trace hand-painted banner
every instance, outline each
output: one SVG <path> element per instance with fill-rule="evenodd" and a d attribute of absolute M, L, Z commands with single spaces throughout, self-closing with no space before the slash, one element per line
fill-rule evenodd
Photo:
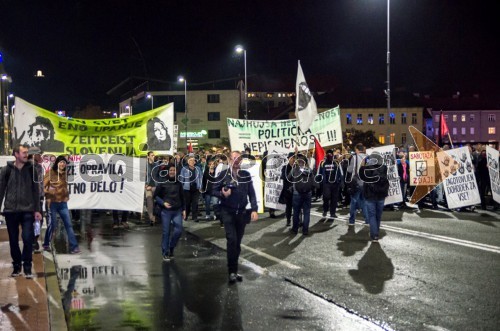
<path fill-rule="evenodd" d="M 67 169 L 70 198 L 68 202 L 69 209 L 91 209 L 124 210 L 139 212 L 143 212 L 144 190 L 144 175 L 146 170 L 145 159 L 129 157 L 122 155 L 116 155 L 103 154 L 99 155 L 86 155 L 82 157 L 78 157 L 68 164 Z"/>
<path fill-rule="evenodd" d="M 436 153 L 438 158 L 441 175 L 443 179 L 443 184 L 449 209 L 459 208 L 478 204 L 481 202 L 469 152 L 468 147 L 459 148 L 438 152 Z"/>
<path fill-rule="evenodd" d="M 311 126 L 306 132 L 302 132 L 297 126 L 297 120 L 260 121 L 256 120 L 246 120 L 227 118 L 228 130 L 232 150 L 244 150 L 247 146 L 255 153 L 260 154 L 269 149 L 268 144 L 292 150 L 297 146 L 300 150 L 307 149 L 311 144 L 314 144 L 313 136 L 315 136 L 322 146 L 329 146 L 342 143 L 342 135 L 340 113 L 339 106 L 318 114 L 315 120 Z"/>
<path fill-rule="evenodd" d="M 384 159 L 384 163 L 387 167 L 387 177 L 390 184 L 389 193 L 385 200 L 384 204 L 387 205 L 402 202 L 403 200 L 400 181 L 400 178 L 398 174 L 396 160 L 395 149 L 395 145 L 389 145 L 369 149 L 367 149 L 367 153 L 368 157 L 374 152 L 379 152 L 383 159 Z"/>
<path fill-rule="evenodd" d="M 410 186 L 427 185 L 436 185 L 435 168 L 435 162 L 434 151 L 421 151 L 417 152 L 409 152 L 410 170 Z"/>
<path fill-rule="evenodd" d="M 252 183 L 255 191 L 258 207 L 258 213 L 264 213 L 263 193 L 262 186 L 262 182 L 260 174 L 261 161 L 258 160 L 253 163 L 241 164 L 241 169 L 244 169 L 250 173 L 252 179 Z M 245 209 L 251 209 L 251 205 L 249 201 Z"/>
<path fill-rule="evenodd" d="M 487 159 L 487 163 L 489 171 L 491 188 L 492 194 L 493 199 L 498 203 L 500 203 L 500 189 L 499 156 L 499 151 L 488 146 L 486 147 Z"/>
<path fill-rule="evenodd" d="M 290 150 L 269 144 L 268 145 L 268 154 L 266 158 L 266 168 L 264 173 L 265 179 L 264 193 L 265 199 L 265 207 L 281 210 L 285 210 L 286 205 L 278 203 L 278 200 L 283 187 L 283 180 L 280 178 L 282 169 L 288 162 L 287 155 Z"/>
<path fill-rule="evenodd" d="M 91 154 L 120 154 L 132 156 L 144 155 L 150 150 L 164 154 L 172 154 L 174 150 L 172 139 L 174 131 L 173 103 L 166 105 L 147 112 L 123 118 L 89 119 L 80 119 L 61 117 L 54 113 L 31 104 L 17 97 L 15 103 L 13 142 L 38 147 L 45 153 L 80 155 Z"/>

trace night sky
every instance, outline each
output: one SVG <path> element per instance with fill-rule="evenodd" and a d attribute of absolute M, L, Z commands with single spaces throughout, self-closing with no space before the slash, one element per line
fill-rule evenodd
<path fill-rule="evenodd" d="M 369 87 L 381 91 L 385 88 L 386 72 L 387 0 L 345 0 L 301 1 L 289 0 L 255 1 L 127 1 L 121 0 L 105 1 L 37 1 L 3 0 L 0 4 L 0 50 L 3 55 L 5 71 L 14 79 L 10 90 L 22 98 L 45 108 L 71 110 L 91 104 L 117 108 L 117 100 L 106 95 L 107 91 L 131 75 L 174 81 L 179 74 L 185 75 L 189 82 L 201 82 L 243 75 L 243 60 L 233 54 L 234 45 L 240 43 L 246 47 L 248 74 L 296 74 L 297 62 L 300 58 L 306 78 L 316 75 L 332 75 L 343 89 L 357 90 Z M 437 0 L 391 0 L 391 88 L 403 87 L 412 92 L 436 94 L 467 93 L 491 94 L 500 91 L 500 47 L 498 11 L 493 1 Z M 39 68 L 46 77 L 40 80 L 33 77 Z"/>

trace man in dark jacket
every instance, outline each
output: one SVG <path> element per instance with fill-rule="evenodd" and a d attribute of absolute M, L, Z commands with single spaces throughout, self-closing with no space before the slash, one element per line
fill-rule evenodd
<path fill-rule="evenodd" d="M 243 279 L 238 273 L 238 261 L 241 250 L 241 243 L 246 225 L 249 221 L 255 221 L 259 218 L 257 212 L 258 208 L 256 196 L 252 181 L 251 175 L 248 171 L 240 169 L 241 155 L 239 152 L 233 151 L 230 156 L 230 167 L 220 173 L 213 186 L 212 194 L 216 196 L 220 199 L 220 212 L 226 234 L 227 244 L 227 257 L 228 263 L 229 283 L 234 283 Z M 251 210 L 247 210 L 248 201 L 250 201 Z"/>
<path fill-rule="evenodd" d="M 308 235 L 309 224 L 310 220 L 310 213 L 313 188 L 320 186 L 316 183 L 313 171 L 308 166 L 307 158 L 303 155 L 299 154 L 297 157 L 297 161 L 293 166 L 291 172 L 287 175 L 287 179 L 293 184 L 293 223 L 291 232 L 297 234 L 299 226 L 299 216 L 302 210 L 303 220 L 302 231 L 303 235 Z"/>
<path fill-rule="evenodd" d="M 33 224 L 35 220 L 41 220 L 39 190 L 34 168 L 32 163 L 28 161 L 28 146 L 19 145 L 14 148 L 13 153 L 15 157 L 15 161 L 9 162 L 0 170 L 0 206 L 5 197 L 3 213 L 5 217 L 9 236 L 10 251 L 13 262 L 13 268 L 12 277 L 16 277 L 20 275 L 22 266 L 24 270 L 25 278 L 32 279 L 32 254 L 34 235 L 34 229 Z M 21 252 L 19 244 L 19 225 L 22 229 L 23 250 Z"/>
<path fill-rule="evenodd" d="M 367 216 L 370 226 L 370 237 L 373 243 L 377 243 L 379 239 L 379 231 L 385 199 L 387 197 L 389 188 L 389 182 L 387 178 L 387 166 L 383 164 L 383 158 L 378 154 L 372 153 L 366 165 L 362 164 L 359 173 L 360 179 L 364 181 L 363 190 L 366 206 Z"/>
<path fill-rule="evenodd" d="M 321 175 L 323 187 L 323 217 L 326 217 L 328 212 L 330 213 L 330 218 L 337 218 L 336 212 L 341 182 L 342 182 L 342 171 L 340 166 L 337 160 L 334 161 L 333 150 L 327 150 L 326 160 L 321 164 L 319 171 Z"/>
<path fill-rule="evenodd" d="M 282 167 L 281 179 L 283 182 L 283 186 L 282 191 L 279 198 L 279 202 L 286 205 L 285 213 L 286 219 L 286 227 L 291 225 L 292 212 L 293 204 L 293 192 L 292 194 L 293 187 L 292 183 L 288 180 L 287 175 L 290 173 L 295 162 L 295 153 L 291 152 L 288 155 L 288 161 L 289 161 L 287 165 Z"/>

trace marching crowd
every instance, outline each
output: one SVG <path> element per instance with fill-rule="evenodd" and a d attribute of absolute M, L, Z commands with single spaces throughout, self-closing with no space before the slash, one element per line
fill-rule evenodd
<path fill-rule="evenodd" d="M 241 250 L 240 244 L 247 224 L 258 219 L 257 199 L 250 173 L 246 169 L 261 157 L 252 155 L 248 149 L 243 152 L 225 150 L 213 154 L 202 150 L 190 154 L 177 153 L 173 156 L 156 156 L 153 151 L 148 152 L 145 178 L 145 195 L 147 216 L 149 224 L 162 223 L 161 249 L 164 262 L 173 259 L 176 245 L 183 231 L 183 220 L 200 221 L 198 208 L 200 200 L 204 201 L 205 220 L 217 220 L 226 233 L 228 278 L 230 283 L 242 281 L 242 277 L 238 272 L 238 260 Z M 403 201 L 396 205 L 383 206 L 389 190 L 388 170 L 381 155 L 375 152 L 367 156 L 363 144 L 358 144 L 352 153 L 342 153 L 340 149 L 328 149 L 323 160 L 316 161 L 312 152 L 301 154 L 297 149 L 287 155 L 288 162 L 281 167 L 282 189 L 278 201 L 285 206 L 285 221 L 293 234 L 308 235 L 312 202 L 322 199 L 322 216 L 335 221 L 338 206 L 349 207 L 349 226 L 354 226 L 356 215 L 360 209 L 366 224 L 370 226 L 370 238 L 373 243 L 378 243 L 380 224 L 383 210 L 410 208 L 406 203 L 416 187 L 410 185 L 410 165 L 407 154 L 416 149 L 412 146 L 399 148 L 396 153 L 396 160 Z M 60 216 L 66 230 L 70 254 L 79 254 L 80 250 L 73 229 L 67 203 L 70 198 L 66 172 L 67 158 L 63 155 L 57 157 L 49 170 L 43 171 L 40 148 L 19 145 L 12 150 L 16 161 L 9 162 L 0 170 L 0 202 L 4 201 L 3 213 L 7 225 L 13 268 L 12 277 L 19 276 L 24 269 L 25 278 L 31 278 L 32 251 L 39 249 L 38 241 L 40 236 L 43 210 L 47 210 L 47 228 L 43 242 L 43 250 L 50 250 L 52 237 Z M 481 209 L 487 209 L 487 194 L 491 189 L 485 149 L 479 144 L 469 149 L 481 198 Z M 441 184 L 436 187 L 429 187 L 427 194 L 434 209 L 439 208 L 438 203 L 447 208 Z M 265 178 L 267 168 L 276 166 L 268 162 L 273 155 L 262 155 L 261 174 Z M 113 229 L 120 225 L 119 212 L 115 210 L 113 214 Z M 121 226 L 127 227 L 128 211 L 122 211 Z M 420 199 L 414 211 L 425 207 L 424 199 Z M 267 208 L 271 218 L 277 218 L 275 209 Z M 22 252 L 19 245 L 19 227 L 23 242 Z M 488 202 L 497 210 L 499 206 L 492 199 Z"/>

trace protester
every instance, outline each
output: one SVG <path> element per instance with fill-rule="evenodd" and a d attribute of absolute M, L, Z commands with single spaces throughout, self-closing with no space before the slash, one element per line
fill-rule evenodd
<path fill-rule="evenodd" d="M 400 181 L 400 185 L 403 199 L 399 206 L 401 208 L 407 208 L 406 202 L 407 200 L 407 195 L 408 187 L 410 183 L 410 165 L 408 160 L 406 157 L 406 153 L 400 151 L 399 157 L 397 160 L 397 166 L 398 174 Z"/>
<path fill-rule="evenodd" d="M 44 172 L 43 166 L 40 164 L 43 162 L 41 153 L 43 153 L 39 147 L 30 147 L 28 151 L 28 160 L 31 161 L 36 172 L 36 181 L 38 185 L 39 190 L 40 202 L 40 209 L 42 217 L 40 220 L 35 220 L 34 227 L 34 232 L 33 251 L 39 251 L 40 247 L 38 240 L 41 233 L 41 228 L 43 224 L 43 206 L 45 197 L 44 196 L 43 184 Z"/>
<path fill-rule="evenodd" d="M 69 250 L 70 254 L 79 254 L 81 253 L 75 236 L 70 218 L 70 215 L 67 203 L 69 199 L 69 194 L 66 169 L 68 161 L 64 155 L 60 155 L 56 159 L 51 169 L 45 174 L 44 181 L 44 189 L 46 198 L 48 202 L 49 208 L 51 215 L 50 219 L 51 221 L 46 230 L 43 247 L 45 251 L 49 251 L 53 233 L 57 226 L 58 221 L 57 214 L 61 217 L 66 230 L 69 244 Z"/>
<path fill-rule="evenodd" d="M 212 219 L 211 212 L 212 208 L 214 212 L 213 220 L 220 218 L 218 207 L 218 198 L 212 194 L 212 190 L 213 184 L 216 180 L 215 171 L 215 161 L 209 161 L 203 175 L 202 190 L 205 203 L 205 219 L 208 220 Z"/>
<path fill-rule="evenodd" d="M 171 261 L 174 257 L 174 251 L 183 229 L 182 221 L 186 218 L 186 206 L 183 191 L 183 186 L 181 182 L 176 179 L 176 169 L 175 165 L 170 165 L 166 180 L 161 181 L 156 188 L 154 195 L 155 203 L 159 205 L 161 209 L 160 216 L 162 224 L 162 244 L 161 242 L 163 261 Z M 171 236 L 171 224 L 173 227 L 173 233 Z M 160 176 L 164 176 L 162 173 Z"/>
<path fill-rule="evenodd" d="M 387 166 L 383 164 L 383 159 L 379 154 L 377 158 L 373 153 L 367 163 L 362 165 L 359 171 L 360 179 L 364 181 L 363 189 L 363 193 L 365 200 L 367 216 L 370 226 L 370 238 L 373 243 L 377 243 L 379 239 L 379 233 L 381 218 L 384 208 L 384 202 L 389 190 L 389 182 L 387 178 Z"/>
<path fill-rule="evenodd" d="M 153 174 L 157 165 L 157 162 L 155 162 L 155 154 L 153 151 L 149 151 L 147 154 L 146 172 L 145 181 L 145 188 L 146 206 L 150 224 L 152 227 L 155 223 L 155 217 L 153 213 L 153 195 L 155 187 L 155 182 Z"/>
<path fill-rule="evenodd" d="M 491 183 L 489 171 L 488 167 L 488 163 L 486 150 L 483 149 L 480 153 L 478 157 L 477 168 L 478 178 L 476 179 L 478 182 L 479 193 L 481 201 L 481 210 L 487 210 L 486 200 L 486 196 L 487 192 L 491 190 Z M 493 205 L 493 198 L 490 204 Z"/>
<path fill-rule="evenodd" d="M 269 157 L 274 157 L 271 155 L 272 156 L 268 156 L 268 150 L 264 151 L 263 156 L 261 167 L 261 177 L 264 182 L 265 182 L 267 177 L 266 172 L 268 165 Z M 270 218 L 276 218 L 275 209 L 271 208 L 268 208 Z"/>
<path fill-rule="evenodd" d="M 369 224 L 368 222 L 366 209 L 364 201 L 363 190 L 363 182 L 359 176 L 359 169 L 365 157 L 365 147 L 360 143 L 355 146 L 355 154 L 351 157 L 349 165 L 347 169 L 346 184 L 348 187 L 348 193 L 350 196 L 351 201 L 350 205 L 349 226 L 354 226 L 357 210 L 359 207 L 362 211 L 365 220 L 365 224 Z"/>
<path fill-rule="evenodd" d="M 322 216 L 326 218 L 328 211 L 330 218 L 337 218 L 336 211 L 337 207 L 340 188 L 342 180 L 342 171 L 338 161 L 334 159 L 333 150 L 328 150 L 326 155 L 326 159 L 321 165 L 319 169 L 319 173 L 321 176 L 321 183 L 323 187 L 323 212 Z"/>
<path fill-rule="evenodd" d="M 257 210 L 258 210 L 256 195 L 250 173 L 248 171 L 240 169 L 241 155 L 238 151 L 233 151 L 230 155 L 230 168 L 219 175 L 213 187 L 213 195 L 220 197 L 221 216 L 226 234 L 227 244 L 227 262 L 229 277 L 229 283 L 233 283 L 244 280 L 238 272 L 238 261 L 241 250 L 241 243 L 247 222 L 258 220 Z M 250 200 L 251 209 L 247 211 L 246 207 Z"/>
<path fill-rule="evenodd" d="M 291 172 L 287 174 L 287 180 L 293 184 L 293 223 L 291 232 L 297 234 L 299 226 L 299 216 L 302 212 L 303 219 L 302 222 L 302 231 L 303 235 L 308 235 L 310 218 L 310 213 L 312 198 L 312 191 L 314 187 L 318 187 L 313 171 L 308 166 L 307 158 L 304 156 L 299 154 L 297 157 L 297 161 L 293 166 Z"/>
<path fill-rule="evenodd" d="M 39 188 L 35 178 L 36 173 L 31 162 L 28 162 L 28 146 L 19 145 L 14 147 L 13 152 L 16 161 L 8 161 L 6 165 L 0 171 L 0 204 L 4 204 L 3 214 L 5 218 L 9 237 L 9 244 L 13 267 L 12 277 L 18 277 L 21 273 L 21 266 L 27 279 L 32 279 L 32 254 L 34 234 L 33 224 L 35 220 L 41 220 L 40 197 Z M 21 227 L 21 235 L 23 243 L 23 248 L 22 253 L 19 244 L 19 227 Z"/>
<path fill-rule="evenodd" d="M 188 159 L 188 165 L 182 168 L 180 175 L 180 180 L 183 185 L 184 200 L 186 204 L 186 221 L 192 211 L 192 220 L 198 223 L 198 202 L 202 186 L 203 175 L 199 167 L 195 166 L 195 158 L 191 156 Z"/>
<path fill-rule="evenodd" d="M 286 227 L 291 225 L 292 212 L 293 204 L 293 186 L 291 182 L 287 178 L 288 174 L 290 173 L 295 162 L 295 153 L 291 152 L 288 155 L 288 164 L 282 168 L 281 179 L 283 182 L 283 186 L 282 191 L 279 198 L 279 203 L 285 204 L 286 208 L 285 209 L 286 223 Z"/>

